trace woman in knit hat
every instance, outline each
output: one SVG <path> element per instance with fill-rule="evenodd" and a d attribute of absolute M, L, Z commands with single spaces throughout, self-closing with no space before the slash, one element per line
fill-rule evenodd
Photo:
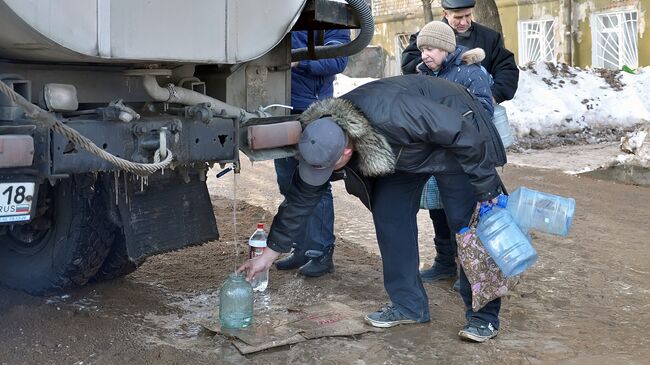
<path fill-rule="evenodd" d="M 422 28 L 417 38 L 417 46 L 422 53 L 422 63 L 417 66 L 417 71 L 422 74 L 440 77 L 452 82 L 465 86 L 480 102 L 491 118 L 494 110 L 491 88 L 491 77 L 479 63 L 486 57 L 484 51 L 480 48 L 469 49 L 463 46 L 457 45 L 453 29 L 447 24 L 441 21 L 432 21 Z"/>
<path fill-rule="evenodd" d="M 419 33 L 417 39 L 417 46 L 421 52 L 423 62 L 417 65 L 416 69 L 418 73 L 442 78 L 466 87 L 480 103 L 488 115 L 487 119 L 492 119 L 494 110 L 493 97 L 491 90 L 492 78 L 480 64 L 486 55 L 481 48 L 469 49 L 456 43 L 455 33 L 449 25 L 440 21 L 432 21 L 424 26 Z M 448 223 L 448 218 L 444 209 L 429 209 L 429 215 L 433 224 L 435 233 L 434 242 L 436 250 L 436 256 L 433 264 L 428 268 L 420 271 L 420 276 L 423 281 L 430 282 L 457 276 L 457 267 L 456 260 L 457 250 L 456 243 Z M 433 177 L 427 183 L 428 191 L 436 191 L 435 179 Z M 458 279 L 454 285 L 454 289 L 460 291 L 460 283 Z M 467 335 L 460 332 L 461 337 Z"/>

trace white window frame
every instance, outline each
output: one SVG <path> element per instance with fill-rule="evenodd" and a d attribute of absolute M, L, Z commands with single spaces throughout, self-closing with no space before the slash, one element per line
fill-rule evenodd
<path fill-rule="evenodd" d="M 555 63 L 557 59 L 557 53 L 555 43 L 555 19 L 543 19 L 539 20 L 518 21 L 518 60 L 520 65 L 525 65 L 531 62 L 551 62 Z"/>
<path fill-rule="evenodd" d="M 594 14 L 591 15 L 592 40 L 592 66 L 597 67 L 611 69 L 620 69 L 624 64 L 633 69 L 638 68 L 638 14 L 637 10 L 620 11 Z"/>

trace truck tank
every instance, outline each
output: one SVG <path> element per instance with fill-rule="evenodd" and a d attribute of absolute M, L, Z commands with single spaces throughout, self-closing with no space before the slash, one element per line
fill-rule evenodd
<path fill-rule="evenodd" d="M 298 19 L 305 2 L 300 0 L 193 0 L 190 6 L 183 0 L 99 0 L 95 1 L 79 0 L 1 0 L 0 5 L 0 56 L 16 60 L 108 63 L 121 62 L 183 62 L 223 64 L 236 64 L 258 58 L 279 44 Z"/>
<path fill-rule="evenodd" d="M 347 56 L 362 50 L 370 41 L 374 32 L 372 16 L 365 0 L 332 1 L 328 0 L 155 0 L 0 0 L 0 284 L 37 294 L 56 292 L 83 285 L 91 280 L 107 280 L 130 273 L 149 256 L 216 239 L 220 237 L 205 181 L 215 164 L 239 171 L 239 151 L 245 152 L 254 161 L 295 155 L 293 145 L 255 151 L 246 144 L 248 127 L 264 126 L 263 131 L 283 125 L 296 125 L 287 110 L 273 105 L 290 105 L 291 61 Z M 350 45 L 324 46 L 316 35 L 320 29 L 360 28 Z M 308 30 L 313 40 L 306 49 L 291 50 L 289 31 Z"/>

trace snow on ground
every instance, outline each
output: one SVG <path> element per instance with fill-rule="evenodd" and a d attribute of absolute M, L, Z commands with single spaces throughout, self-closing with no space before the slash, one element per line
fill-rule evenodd
<path fill-rule="evenodd" d="M 525 68 L 520 73 L 519 85 L 515 98 L 502 104 L 506 108 L 513 133 L 518 137 L 547 135 L 570 131 L 578 131 L 586 129 L 619 128 L 632 127 L 650 120 L 650 99 L 647 95 L 647 91 L 650 86 L 650 67 L 640 68 L 638 74 L 631 74 L 624 72 L 594 69 L 582 69 L 561 65 L 538 63 Z M 336 96 L 342 95 L 356 87 L 374 80 L 370 78 L 352 78 L 342 75 L 338 75 L 334 85 Z"/>
<path fill-rule="evenodd" d="M 346 93 L 352 90 L 357 87 L 377 79 L 373 78 L 353 78 L 346 76 L 342 74 L 338 74 L 334 83 L 334 97 L 337 97 Z"/>

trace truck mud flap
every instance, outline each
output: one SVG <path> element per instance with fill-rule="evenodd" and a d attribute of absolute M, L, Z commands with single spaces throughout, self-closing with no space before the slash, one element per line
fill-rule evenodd
<path fill-rule="evenodd" d="M 148 256 L 202 243 L 219 238 L 215 217 L 205 181 L 200 181 L 197 176 L 191 176 L 190 182 L 185 182 L 182 177 L 168 173 L 163 176 L 156 175 L 148 178 L 148 182 L 144 184 L 139 180 L 127 180 L 126 185 L 122 177 L 118 178 L 118 190 L 120 198 L 119 210 L 122 220 L 128 256 L 135 262 L 140 262 Z"/>

